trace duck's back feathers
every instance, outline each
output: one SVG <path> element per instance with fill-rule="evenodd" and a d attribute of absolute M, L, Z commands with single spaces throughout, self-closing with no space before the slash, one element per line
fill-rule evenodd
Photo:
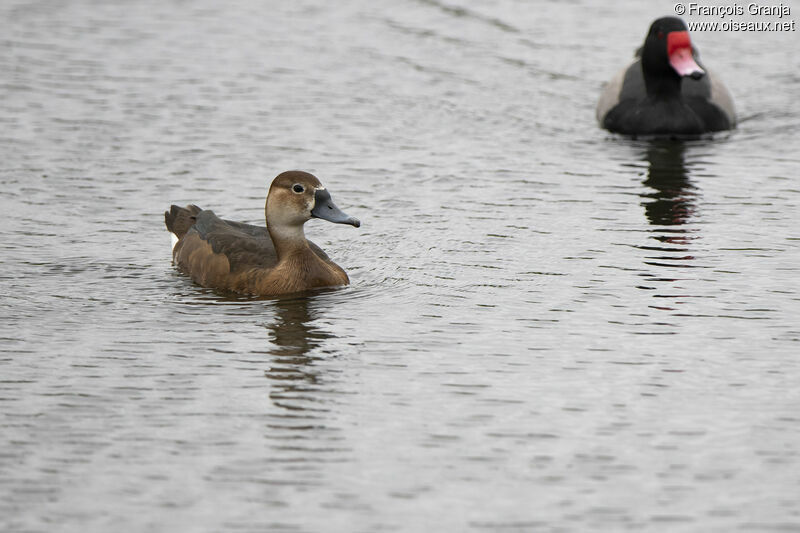
<path fill-rule="evenodd" d="M 203 210 L 197 215 L 195 224 L 192 229 L 202 241 L 209 244 L 213 253 L 225 256 L 230 266 L 230 272 L 235 273 L 251 268 L 269 268 L 277 264 L 277 255 L 272 241 L 266 229 L 241 223 L 234 223 L 221 219 L 211 210 Z"/>

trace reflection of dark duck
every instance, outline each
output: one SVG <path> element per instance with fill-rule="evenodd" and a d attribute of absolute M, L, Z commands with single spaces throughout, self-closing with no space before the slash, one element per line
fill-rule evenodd
<path fill-rule="evenodd" d="M 204 210 L 192 205 L 183 208 L 173 205 L 165 217 L 167 228 L 179 239 L 173 250 L 173 262 L 201 286 L 254 295 L 270 296 L 323 287 L 345 285 L 349 283 L 348 275 L 316 245 L 306 240 L 303 229 L 305 222 L 312 218 L 320 218 L 336 223 L 359 226 L 360 222 L 342 212 L 334 205 L 328 192 L 314 175 L 299 171 L 289 171 L 281 174 L 274 179 L 270 187 L 265 208 L 267 228 L 223 220 L 209 210 Z"/>
<path fill-rule="evenodd" d="M 684 161 L 685 145 L 681 142 L 664 140 L 651 142 L 647 149 L 646 160 L 649 164 L 647 178 L 643 184 L 652 188 L 656 191 L 643 196 L 652 200 L 645 203 L 646 214 L 649 221 L 652 225 L 678 225 L 686 223 L 694 211 L 694 187 L 690 181 Z"/>
<path fill-rule="evenodd" d="M 637 57 L 631 65 L 617 74 L 607 85 L 598 102 L 597 117 L 602 127 L 616 133 L 652 135 L 693 135 L 730 129 L 735 126 L 735 112 L 731 96 L 718 78 L 698 63 L 697 52 L 692 46 L 686 24 L 680 18 L 664 17 L 653 22 L 643 46 L 637 53 Z"/>

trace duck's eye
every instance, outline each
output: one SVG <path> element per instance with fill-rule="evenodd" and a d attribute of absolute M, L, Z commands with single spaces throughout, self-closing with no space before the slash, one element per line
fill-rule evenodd
<path fill-rule="evenodd" d="M 664 36 L 664 35 L 663 31 L 658 31 L 657 36 L 659 40 L 663 40 Z"/>
<path fill-rule="evenodd" d="M 304 186 L 300 184 L 294 184 L 292 188 L 292 190 L 296 193 L 303 193 L 305 190 Z"/>

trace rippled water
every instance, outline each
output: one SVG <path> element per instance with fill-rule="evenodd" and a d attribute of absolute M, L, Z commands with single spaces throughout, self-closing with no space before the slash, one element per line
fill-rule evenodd
<path fill-rule="evenodd" d="M 30 2 L 7 0 L 0 7 L 0 195 L 5 216 L 0 232 L 0 325 L 0 529 L 13 532 L 66 531 L 721 531 L 800 530 L 800 184 L 797 34 L 703 33 L 693 36 L 706 62 L 728 83 L 742 119 L 736 132 L 684 143 L 634 141 L 608 135 L 594 123 L 594 106 L 603 82 L 628 61 L 653 18 L 670 13 L 673 4 L 624 3 L 491 1 L 199 2 Z M 236 299 L 199 288 L 173 268 L 162 212 L 171 204 L 197 203 L 229 218 L 261 223 L 266 188 L 276 173 L 295 167 L 316 173 L 340 206 L 364 223 L 359 230 L 312 220 L 306 233 L 350 273 L 351 287 L 281 300 Z"/>

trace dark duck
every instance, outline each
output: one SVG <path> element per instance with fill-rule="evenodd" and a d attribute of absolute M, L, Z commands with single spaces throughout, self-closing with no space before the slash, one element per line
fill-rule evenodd
<path fill-rule="evenodd" d="M 687 26 L 680 18 L 664 17 L 653 22 L 644 43 L 632 64 L 618 73 L 605 87 L 597 106 L 597 118 L 602 127 L 612 132 L 631 135 L 676 136 L 693 136 L 735 128 L 736 123 L 734 107 L 730 94 L 718 78 L 700 63 L 697 50 L 692 46 Z"/>

